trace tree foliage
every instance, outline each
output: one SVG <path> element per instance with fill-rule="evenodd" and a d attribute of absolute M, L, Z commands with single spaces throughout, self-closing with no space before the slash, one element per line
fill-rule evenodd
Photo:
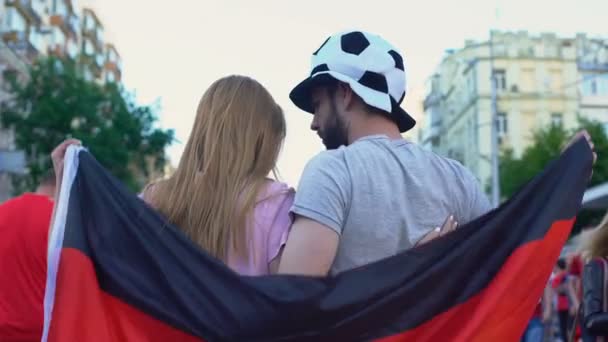
<path fill-rule="evenodd" d="M 133 189 L 139 188 L 153 169 L 161 170 L 167 162 L 164 151 L 173 139 L 173 131 L 154 127 L 157 119 L 153 107 L 137 105 L 132 97 L 127 94 L 115 83 L 100 84 L 86 79 L 80 71 L 80 65 L 68 60 L 61 60 L 53 57 L 39 60 L 30 66 L 28 81 L 20 82 L 14 76 L 10 80 L 10 90 L 11 100 L 3 102 L 0 108 L 0 116 L 3 126 L 15 129 L 16 146 L 26 152 L 28 173 L 24 176 L 15 178 L 15 190 L 19 192 L 35 188 L 42 174 L 51 167 L 50 153 L 57 144 L 69 137 L 80 139 L 103 166 Z M 147 165 L 150 160 L 154 161 L 152 170 Z"/>
<path fill-rule="evenodd" d="M 531 146 L 527 147 L 519 158 L 515 157 L 513 151 L 509 149 L 503 151 L 500 160 L 500 182 L 503 198 L 509 198 L 521 187 L 544 169 L 550 162 L 558 157 L 567 142 L 579 129 L 586 129 L 592 137 L 599 158 L 593 168 L 594 172 L 592 178 L 589 183 L 589 187 L 601 184 L 608 181 L 608 157 L 608 138 L 601 123 L 579 118 L 579 128 L 571 131 L 566 130 L 559 126 L 553 126 L 534 132 Z M 583 210 L 578 217 L 575 232 L 588 225 L 598 224 L 605 211 Z"/>

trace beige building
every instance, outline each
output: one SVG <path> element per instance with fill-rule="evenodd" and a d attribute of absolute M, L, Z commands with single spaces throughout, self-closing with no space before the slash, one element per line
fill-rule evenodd
<path fill-rule="evenodd" d="M 427 96 L 424 101 L 425 126 L 420 135 L 420 142 L 432 150 L 459 161 L 472 170 L 488 191 L 491 180 L 491 118 L 492 108 L 491 69 L 495 73 L 497 84 L 497 95 L 498 131 L 500 148 L 512 148 L 516 156 L 520 156 L 530 143 L 534 130 L 553 124 L 562 126 L 568 129 L 576 126 L 579 114 L 608 124 L 608 47 L 605 42 L 580 34 L 572 38 L 560 38 L 553 34 L 530 35 L 525 31 L 515 32 L 492 32 L 490 41 L 480 42 L 467 41 L 464 48 L 448 51 L 434 74 L 428 80 Z"/>

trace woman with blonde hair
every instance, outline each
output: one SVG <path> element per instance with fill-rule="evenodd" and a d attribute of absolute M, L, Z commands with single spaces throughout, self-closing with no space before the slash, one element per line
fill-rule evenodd
<path fill-rule="evenodd" d="M 146 202 L 164 215 L 169 222 L 177 226 L 192 240 L 207 252 L 223 261 L 228 267 L 243 275 L 263 275 L 275 272 L 290 228 L 292 219 L 289 212 L 294 196 L 294 191 L 286 185 L 268 178 L 269 174 L 274 171 L 277 160 L 286 132 L 286 125 L 283 111 L 264 87 L 253 79 L 242 76 L 228 76 L 213 83 L 200 100 L 193 128 L 176 171 L 170 177 L 147 186 L 141 195 Z M 65 142 L 53 152 L 55 166 L 63 163 L 63 155 L 70 142 Z"/>
<path fill-rule="evenodd" d="M 598 226 L 591 229 L 583 230 L 577 238 L 578 248 L 585 263 L 586 263 L 594 258 L 603 257 L 608 257 L 608 211 Z"/>

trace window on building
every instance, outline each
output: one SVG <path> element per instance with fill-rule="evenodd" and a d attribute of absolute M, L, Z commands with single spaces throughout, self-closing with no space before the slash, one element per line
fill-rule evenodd
<path fill-rule="evenodd" d="M 587 82 L 588 90 L 586 95 L 598 95 L 599 91 L 598 90 L 598 84 L 597 80 L 593 75 Z"/>
<path fill-rule="evenodd" d="M 66 47 L 67 53 L 70 58 L 74 58 L 77 56 L 78 52 L 78 47 L 76 42 L 72 39 L 68 39 L 67 42 Z"/>
<path fill-rule="evenodd" d="M 535 56 L 535 50 L 533 46 L 532 46 L 528 48 L 528 52 L 529 56 L 533 56 L 531 57 Z"/>
<path fill-rule="evenodd" d="M 32 8 L 37 14 L 41 16 L 48 13 L 47 1 L 43 0 L 29 0 L 30 4 Z"/>
<path fill-rule="evenodd" d="M 54 26 L 52 29 L 51 34 L 52 44 L 56 47 L 64 47 L 65 45 L 66 38 L 64 33 L 58 27 Z"/>
<path fill-rule="evenodd" d="M 115 74 L 112 72 L 107 72 L 106 77 L 106 82 L 110 83 L 114 83 L 116 80 Z"/>
<path fill-rule="evenodd" d="M 66 0 L 54 0 L 53 3 L 52 10 L 52 14 L 59 15 L 65 18 L 67 17 L 68 13 L 68 8 L 66 4 Z"/>
<path fill-rule="evenodd" d="M 499 136 L 503 136 L 507 134 L 508 130 L 508 122 L 506 113 L 502 112 L 497 114 L 497 131 Z"/>
<path fill-rule="evenodd" d="M 100 54 L 99 54 L 95 56 L 95 60 L 96 64 L 100 67 L 102 67 L 104 63 L 104 57 Z"/>
<path fill-rule="evenodd" d="M 25 32 L 27 28 L 27 21 L 22 15 L 16 8 L 11 6 L 6 9 L 5 20 L 6 26 L 9 31 Z"/>
<path fill-rule="evenodd" d="M 551 116 L 551 125 L 557 127 L 561 127 L 563 124 L 563 115 L 560 113 L 552 113 Z"/>
<path fill-rule="evenodd" d="M 86 55 L 90 56 L 94 55 L 95 52 L 93 44 L 90 39 L 86 39 L 84 43 L 84 51 Z"/>
<path fill-rule="evenodd" d="M 545 42 L 543 44 L 544 53 L 544 57 L 547 58 L 552 58 L 559 57 L 559 51 L 557 46 L 551 43 Z"/>
<path fill-rule="evenodd" d="M 95 36 L 98 42 L 103 42 L 104 39 L 103 34 L 103 29 L 101 27 L 97 27 Z"/>
<path fill-rule="evenodd" d="M 580 86 L 582 95 L 587 96 L 592 96 L 599 95 L 599 84 L 598 79 L 597 79 L 599 75 L 592 73 L 587 73 L 583 74 L 583 81 L 582 81 Z"/>
<path fill-rule="evenodd" d="M 494 56 L 507 56 L 508 54 L 508 52 L 506 44 L 499 42 L 495 42 L 493 46 L 493 52 Z"/>
<path fill-rule="evenodd" d="M 562 78 L 562 73 L 560 69 L 554 69 L 550 70 L 550 82 L 552 90 L 557 92 L 561 91 L 563 87 Z"/>
<path fill-rule="evenodd" d="M 32 45 L 38 52 L 42 52 L 46 51 L 46 42 L 43 35 L 36 29 L 35 28 L 31 28 L 29 32 L 29 40 Z"/>
<path fill-rule="evenodd" d="M 71 14 L 67 20 L 69 21 L 69 25 L 75 30 L 79 30 L 80 26 L 80 21 L 78 17 L 78 16 L 73 13 L 71 13 Z"/>
<path fill-rule="evenodd" d="M 604 73 L 597 75 L 596 80 L 597 85 L 596 86 L 597 94 L 600 95 L 608 95 L 608 74 Z"/>
<path fill-rule="evenodd" d="M 523 68 L 521 72 L 521 87 L 522 91 L 527 92 L 533 92 L 536 88 L 535 74 L 535 70 L 532 68 Z"/>
<path fill-rule="evenodd" d="M 111 62 L 117 62 L 118 57 L 114 49 L 110 48 L 108 48 L 107 53 L 107 60 Z"/>
<path fill-rule="evenodd" d="M 496 84 L 497 90 L 506 90 L 507 86 L 506 77 L 506 71 L 501 69 L 495 69 L 493 73 L 494 73 L 494 76 Z"/>
<path fill-rule="evenodd" d="M 85 29 L 88 31 L 94 31 L 96 25 L 95 20 L 90 13 L 87 12 L 87 15 L 85 16 L 84 23 Z"/>

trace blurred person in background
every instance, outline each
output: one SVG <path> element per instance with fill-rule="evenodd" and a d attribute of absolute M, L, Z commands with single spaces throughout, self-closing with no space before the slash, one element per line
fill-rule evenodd
<path fill-rule="evenodd" d="M 582 302 L 583 295 L 582 288 L 582 281 L 583 263 L 581 255 L 578 253 L 572 253 L 567 256 L 567 269 L 572 281 L 575 295 L 579 304 Z M 571 329 L 575 329 L 574 334 L 575 340 L 581 339 L 581 333 L 580 320 L 575 320 L 575 326 Z M 576 308 L 576 309 L 580 309 L 580 306 Z"/>
<path fill-rule="evenodd" d="M 2 272 L 0 284 L 0 341 L 13 342 L 40 341 L 42 335 L 43 319 L 43 304 L 46 279 L 48 234 L 53 205 L 53 198 L 55 191 L 55 176 L 50 170 L 43 178 L 38 187 L 34 193 L 26 193 L 0 204 L 0 268 Z"/>
<path fill-rule="evenodd" d="M 552 288 L 557 300 L 556 308 L 559 321 L 560 333 L 563 340 L 567 341 L 569 336 L 568 334 L 573 324 L 575 315 L 579 305 L 575 290 L 573 279 L 567 269 L 567 264 L 565 259 L 559 259 L 555 267 L 555 275 L 552 281 Z"/>
<path fill-rule="evenodd" d="M 521 340 L 523 342 L 540 342 L 544 341 L 545 336 L 552 318 L 552 289 L 549 281 L 548 281 L 543 292 L 543 295 L 538 303 Z"/>

